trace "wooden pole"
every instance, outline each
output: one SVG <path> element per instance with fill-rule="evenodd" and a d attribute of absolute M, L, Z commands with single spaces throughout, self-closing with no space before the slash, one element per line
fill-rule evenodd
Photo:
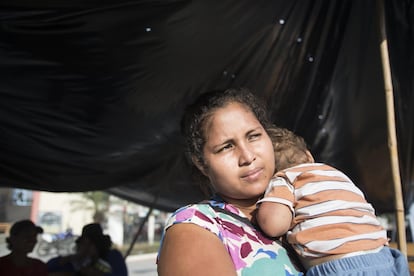
<path fill-rule="evenodd" d="M 390 152 L 391 165 L 393 177 L 395 202 L 398 242 L 398 248 L 407 258 L 407 248 L 405 226 L 404 205 L 403 201 L 399 166 L 397 142 L 396 134 L 395 121 L 394 99 L 389 57 L 387 40 L 385 22 L 385 13 L 383 0 L 378 0 L 378 11 L 381 40 L 380 48 L 381 52 L 381 56 L 384 79 L 387 114 L 388 136 L 388 144 Z"/>

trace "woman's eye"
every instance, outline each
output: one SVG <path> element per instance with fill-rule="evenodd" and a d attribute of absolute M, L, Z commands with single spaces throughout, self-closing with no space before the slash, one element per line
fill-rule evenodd
<path fill-rule="evenodd" d="M 231 149 L 233 146 L 233 145 L 229 143 L 230 144 L 227 144 L 222 147 L 217 151 L 220 152 Z"/>
<path fill-rule="evenodd" d="M 260 133 L 257 133 L 249 135 L 248 139 L 252 141 L 256 140 L 262 135 Z"/>

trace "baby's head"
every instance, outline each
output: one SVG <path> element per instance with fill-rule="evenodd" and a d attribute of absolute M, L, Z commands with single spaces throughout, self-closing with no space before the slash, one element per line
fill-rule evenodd
<path fill-rule="evenodd" d="M 270 137 L 273 143 L 274 150 L 275 156 L 275 161 L 276 171 L 278 171 L 297 165 L 304 163 L 313 163 L 314 160 L 303 138 L 295 134 L 291 131 L 287 129 L 283 128 L 274 127 L 267 130 Z"/>

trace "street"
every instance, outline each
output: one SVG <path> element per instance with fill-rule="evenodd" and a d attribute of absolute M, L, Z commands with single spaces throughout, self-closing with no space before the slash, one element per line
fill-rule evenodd
<path fill-rule="evenodd" d="M 150 254 L 145 254 L 141 255 L 129 256 L 126 261 L 127 261 L 127 265 L 129 274 L 127 275 L 132 276 L 138 275 L 141 276 L 157 276 L 158 274 L 157 275 L 156 259 L 157 253 L 152 253 Z"/>
<path fill-rule="evenodd" d="M 127 257 L 126 262 L 128 269 L 128 276 L 157 276 L 156 257 L 158 253 L 150 253 L 146 254 L 134 255 Z M 6 246 L 5 240 L 5 235 L 0 233 L 0 256 L 7 255 L 9 251 Z M 56 254 L 52 254 L 47 256 L 40 257 L 35 250 L 29 255 L 35 258 L 38 258 L 46 262 L 51 258 L 56 256 Z"/>

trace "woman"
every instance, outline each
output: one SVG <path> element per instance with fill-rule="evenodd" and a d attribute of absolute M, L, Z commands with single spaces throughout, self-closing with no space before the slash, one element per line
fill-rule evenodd
<path fill-rule="evenodd" d="M 286 250 L 276 241 L 266 237 L 252 224 L 257 201 L 263 194 L 275 170 L 275 162 L 272 143 L 266 131 L 271 125 L 264 109 L 247 89 L 230 89 L 225 91 L 216 91 L 202 95 L 186 112 L 182 121 L 182 130 L 187 143 L 189 157 L 197 168 L 208 180 L 208 187 L 215 195 L 208 201 L 183 207 L 175 212 L 167 222 L 158 257 L 158 275 L 301 275 L 290 260 Z"/>

